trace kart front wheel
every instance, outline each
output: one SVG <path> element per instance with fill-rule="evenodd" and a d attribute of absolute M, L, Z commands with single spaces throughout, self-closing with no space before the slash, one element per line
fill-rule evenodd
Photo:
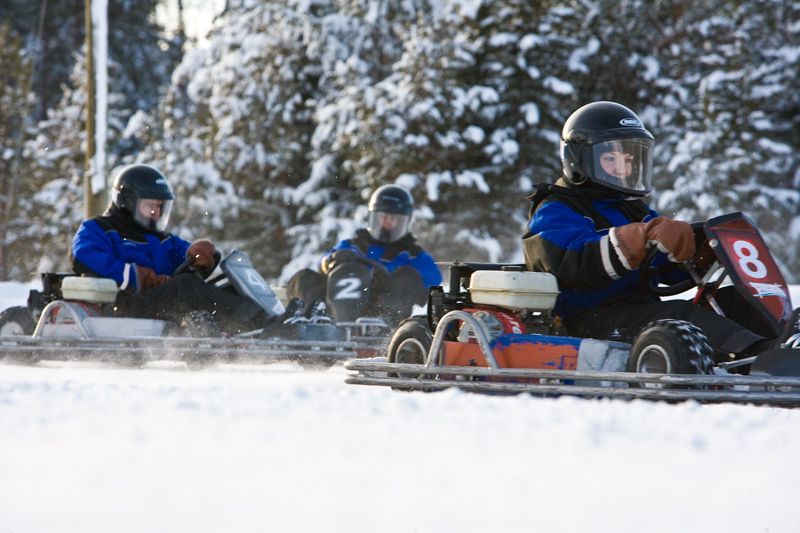
<path fill-rule="evenodd" d="M 714 363 L 711 347 L 705 334 L 694 324 L 679 320 L 658 320 L 647 325 L 634 342 L 627 367 L 628 372 L 642 373 L 685 374 L 706 375 L 711 374 Z M 661 384 L 641 384 L 646 387 L 663 388 Z"/>
<path fill-rule="evenodd" d="M 0 313 L 0 337 L 5 336 L 28 336 L 33 334 L 35 327 L 35 323 L 33 317 L 27 307 L 23 306 L 18 306 L 6 309 Z"/>
<path fill-rule="evenodd" d="M 427 358 L 428 353 L 432 343 L 432 333 L 426 323 L 416 317 L 403 320 L 390 340 L 388 352 L 389 363 L 420 364 L 424 364 Z"/>
<path fill-rule="evenodd" d="M 432 333 L 425 319 L 418 317 L 412 317 L 401 322 L 390 341 L 388 351 L 388 359 L 389 363 L 410 364 L 425 364 L 432 342 Z M 425 378 L 423 374 L 397 373 L 388 373 L 389 377 L 395 377 L 415 379 Z"/>
<path fill-rule="evenodd" d="M 36 324 L 28 308 L 24 306 L 18 306 L 5 309 L 0 315 L 0 338 L 4 337 L 21 336 L 29 336 L 33 334 Z M 32 365 L 37 363 L 40 356 L 34 353 L 9 355 L 0 349 L 0 360 L 9 361 L 17 364 Z M 14 341 L 9 339 L 7 343 L 14 344 Z"/>

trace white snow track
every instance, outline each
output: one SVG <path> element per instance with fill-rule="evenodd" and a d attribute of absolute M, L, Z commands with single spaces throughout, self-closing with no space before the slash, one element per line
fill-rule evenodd
<path fill-rule="evenodd" d="M 398 393 L 382 387 L 344 386 L 345 370 L 338 366 L 323 372 L 304 372 L 292 364 L 244 367 L 223 365 L 209 371 L 104 368 L 97 364 L 45 363 L 36 367 L 0 366 L 0 530 L 4 532 L 123 533 L 167 531 L 200 533 L 313 532 L 565 532 L 668 533 L 701 530 L 712 533 L 750 532 L 795 533 L 800 530 L 796 501 L 796 472 L 800 471 L 800 411 L 743 405 L 653 402 L 467 394 L 454 389 L 436 393 Z"/>

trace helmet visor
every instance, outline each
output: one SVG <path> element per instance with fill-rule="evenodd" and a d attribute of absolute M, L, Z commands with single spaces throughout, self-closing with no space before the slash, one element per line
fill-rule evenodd
<path fill-rule="evenodd" d="M 381 211 L 371 211 L 369 215 L 368 231 L 377 242 L 390 243 L 398 240 L 408 233 L 411 216 L 403 214 L 388 213 Z"/>
<path fill-rule="evenodd" d="M 595 144 L 593 148 L 593 175 L 601 184 L 624 193 L 639 195 L 644 195 L 651 190 L 652 154 L 653 140 L 644 138 L 627 138 L 607 141 Z"/>
<path fill-rule="evenodd" d="M 173 200 L 163 199 L 155 199 L 143 198 L 137 200 L 133 217 L 135 222 L 144 228 L 150 231 L 158 231 L 163 232 L 166 228 L 168 224 Z"/>

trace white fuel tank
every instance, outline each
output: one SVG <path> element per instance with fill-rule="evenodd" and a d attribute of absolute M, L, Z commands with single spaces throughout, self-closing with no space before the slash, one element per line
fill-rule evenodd
<path fill-rule="evenodd" d="M 99 303 L 114 303 L 118 292 L 118 288 L 116 283 L 113 279 L 105 278 L 74 276 L 70 276 L 63 278 L 60 289 L 65 300 L 76 300 Z"/>
<path fill-rule="evenodd" d="M 559 293 L 556 277 L 548 273 L 534 272 L 483 270 L 478 270 L 471 274 L 469 291 L 473 302 L 480 304 L 496 306 L 516 310 L 550 311 L 554 306 Z"/>

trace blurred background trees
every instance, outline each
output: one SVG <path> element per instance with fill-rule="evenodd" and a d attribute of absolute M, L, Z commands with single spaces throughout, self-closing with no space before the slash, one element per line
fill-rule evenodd
<path fill-rule="evenodd" d="M 322 252 L 365 222 L 367 197 L 377 186 L 394 181 L 409 188 L 419 205 L 413 231 L 438 260 L 519 261 L 519 238 L 529 210 L 526 197 L 535 182 L 555 180 L 559 172 L 558 144 L 562 122 L 577 107 L 597 99 L 616 100 L 638 111 L 657 139 L 654 204 L 665 214 L 693 221 L 741 209 L 758 223 L 791 282 L 800 282 L 800 23 L 800 4 L 786 0 L 692 2 L 675 0 L 649 1 L 403 0 L 230 0 L 203 47 L 183 49 L 184 36 L 168 36 L 152 16 L 159 2 L 110 1 L 109 168 L 134 161 L 156 164 L 170 177 L 179 195 L 173 219 L 175 231 L 187 238 L 211 236 L 225 249 L 246 249 L 268 279 L 284 280 L 300 267 L 315 266 Z M 2 151 L 0 157 L 3 215 L 0 250 L 20 246 L 0 259 L 0 277 L 25 279 L 44 269 L 66 269 L 66 247 L 80 219 L 80 181 L 82 174 L 82 1 L 30 2 L 0 0 Z"/>

